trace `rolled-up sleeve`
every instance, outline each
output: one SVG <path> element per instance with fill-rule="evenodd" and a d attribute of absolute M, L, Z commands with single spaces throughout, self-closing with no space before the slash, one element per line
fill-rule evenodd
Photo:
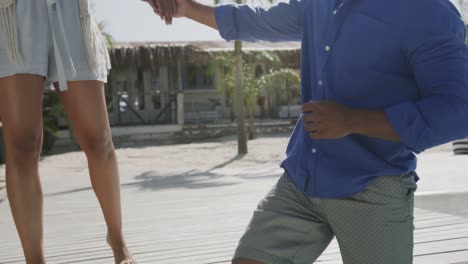
<path fill-rule="evenodd" d="M 439 8 L 439 10 L 430 10 L 429 14 L 433 21 L 423 19 L 410 30 L 406 32 L 403 41 L 406 58 L 413 71 L 413 76 L 418 86 L 419 92 L 419 100 L 406 102 L 389 107 L 385 111 L 393 127 L 405 145 L 414 151 L 418 153 L 428 148 L 468 136 L 468 50 L 465 44 L 465 26 L 457 15 Z"/>
<path fill-rule="evenodd" d="M 218 6 L 215 10 L 215 14 L 217 26 L 222 38 L 229 40 L 257 41 L 261 40 L 270 41 L 296 41 L 301 40 L 302 34 L 302 9 L 300 0 L 292 0 L 288 2 L 282 2 L 269 8 L 253 7 L 246 5 L 226 5 Z"/>

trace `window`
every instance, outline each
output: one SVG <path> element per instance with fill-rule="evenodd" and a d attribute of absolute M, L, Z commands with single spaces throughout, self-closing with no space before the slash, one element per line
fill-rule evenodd
<path fill-rule="evenodd" d="M 214 89 L 212 76 L 208 72 L 207 66 L 199 66 L 192 64 L 187 64 L 184 68 L 183 82 L 184 84 L 184 90 L 193 90 L 210 89 Z"/>

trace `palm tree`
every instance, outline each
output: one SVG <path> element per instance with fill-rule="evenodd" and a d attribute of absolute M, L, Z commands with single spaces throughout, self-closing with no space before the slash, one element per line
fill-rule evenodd
<path fill-rule="evenodd" d="M 242 108 L 246 107 L 249 115 L 249 140 L 255 139 L 254 114 L 254 108 L 260 85 L 259 81 L 255 77 L 254 72 L 248 64 L 244 63 L 242 67 L 241 77 L 242 79 L 242 91 L 243 95 Z M 231 54 L 222 54 L 215 57 L 210 64 L 208 70 L 213 76 L 217 70 L 222 69 L 224 70 L 223 78 L 219 86 L 220 91 L 228 98 L 234 98 L 236 94 L 236 75 L 234 71 L 235 65 L 235 57 Z M 234 104 L 237 103 L 238 98 L 235 97 Z"/>
<path fill-rule="evenodd" d="M 300 79 L 298 72 L 291 69 L 281 69 L 281 61 L 279 57 L 275 52 L 269 51 L 262 51 L 254 53 L 250 56 L 248 62 L 243 60 L 241 76 L 242 76 L 242 90 L 244 97 L 242 107 L 245 106 L 249 116 L 249 129 L 248 140 L 255 139 L 256 137 L 254 122 L 254 112 L 260 89 L 266 89 L 269 95 L 273 94 L 272 88 L 276 88 L 278 84 L 286 88 L 287 98 L 291 93 L 290 88 L 292 84 L 298 84 Z M 212 75 L 222 75 L 222 80 L 219 84 L 218 88 L 222 94 L 231 99 L 235 97 L 236 87 L 235 62 L 235 58 L 234 54 L 226 52 L 227 53 L 221 53 L 212 59 L 208 67 L 208 73 Z M 257 76 L 253 66 L 256 65 L 267 65 L 271 70 L 267 75 L 261 76 Z"/>
<path fill-rule="evenodd" d="M 235 105 L 237 118 L 238 134 L 238 154 L 242 155 L 248 153 L 247 139 L 245 128 L 245 115 L 243 103 L 244 101 L 244 96 L 242 86 L 242 41 L 235 41 L 235 52 L 234 50 L 235 58 Z M 252 0 L 246 1 L 240 0 L 236 0 L 236 4 L 241 4 L 247 2 L 255 3 L 256 1 Z M 215 4 L 219 4 L 221 0 L 215 0 Z M 270 3 L 272 3 L 276 0 L 265 0 Z M 263 2 L 263 0 L 259 2 Z"/>
<path fill-rule="evenodd" d="M 259 92 L 260 85 L 259 80 L 255 78 L 254 70 L 247 64 L 243 66 L 245 70 L 243 72 L 242 79 L 243 77 L 243 82 L 245 97 L 245 104 L 247 111 L 249 115 L 249 139 L 251 140 L 256 138 L 256 132 L 254 124 L 254 112 Z"/>

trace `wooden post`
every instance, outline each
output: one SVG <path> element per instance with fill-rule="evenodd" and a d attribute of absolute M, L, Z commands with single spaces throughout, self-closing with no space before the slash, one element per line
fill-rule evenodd
<path fill-rule="evenodd" d="M 243 92 L 242 79 L 242 42 L 236 40 L 235 45 L 235 101 L 237 122 L 238 132 L 238 154 L 248 154 L 247 138 L 245 126 L 244 96 Z"/>
<path fill-rule="evenodd" d="M 177 65 L 177 76 L 178 86 L 178 90 L 181 91 L 183 90 L 183 80 L 182 76 L 183 72 L 183 69 L 182 54 L 179 58 L 178 56 Z"/>
<path fill-rule="evenodd" d="M 180 125 L 184 125 L 185 121 L 184 116 L 185 111 L 184 106 L 184 99 L 185 101 L 183 89 L 184 91 L 184 81 L 182 77 L 183 69 L 183 63 L 182 58 L 183 60 L 183 54 L 179 56 L 177 60 L 177 107 L 176 105 L 177 113 L 177 124 Z"/>
<path fill-rule="evenodd" d="M 177 124 L 180 125 L 184 125 L 184 94 L 182 93 L 178 93 L 177 96 Z"/>
<path fill-rule="evenodd" d="M 138 71 L 140 71 L 136 68 L 132 68 L 129 72 L 130 78 L 128 78 L 129 82 L 127 84 L 127 96 L 128 96 L 127 100 L 129 104 L 128 108 L 127 109 L 127 113 L 124 115 L 129 118 L 130 123 L 135 124 L 140 122 L 135 115 L 132 114 L 130 108 L 132 108 L 138 111 L 139 110 L 135 108 L 135 102 L 137 97 L 138 91 L 137 80 L 138 82 Z M 128 122 L 127 120 L 124 122 Z"/>
<path fill-rule="evenodd" d="M 168 98 L 169 90 L 169 70 L 167 65 L 161 65 L 160 69 L 159 70 L 160 89 L 161 103 L 161 107 L 164 108 L 170 98 Z M 166 121 L 172 117 L 165 115 L 161 118 Z M 162 110 L 163 109 L 158 109 L 158 111 Z"/>
<path fill-rule="evenodd" d="M 175 106 L 176 116 L 176 120 L 175 120 L 178 125 L 182 125 L 185 123 L 184 116 L 184 103 L 183 82 L 183 53 L 178 56 L 177 63 L 177 100 Z"/>
<path fill-rule="evenodd" d="M 244 96 L 242 82 L 242 41 L 236 41 L 235 44 L 235 103 L 237 119 L 238 133 L 238 154 L 247 154 L 248 152 L 247 138 L 245 124 Z M 237 4 L 241 4 L 243 0 L 236 0 Z"/>
<path fill-rule="evenodd" d="M 154 118 L 155 112 L 152 99 L 153 94 L 152 79 L 152 72 L 148 71 L 144 71 L 143 74 L 143 79 L 144 99 L 144 115 L 143 115 L 146 120 L 151 120 Z"/>

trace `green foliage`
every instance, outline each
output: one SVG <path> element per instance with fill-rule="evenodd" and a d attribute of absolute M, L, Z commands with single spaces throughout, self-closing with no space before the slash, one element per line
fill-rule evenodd
<path fill-rule="evenodd" d="M 234 98 L 235 84 L 235 72 L 234 68 L 235 64 L 235 58 L 233 53 L 222 53 L 215 57 L 210 63 L 208 67 L 208 72 L 213 76 L 218 70 L 222 77 L 223 77 L 218 87 L 222 93 L 224 93 L 227 97 L 232 99 Z M 244 94 L 245 104 L 248 109 L 252 108 L 255 103 L 256 98 L 258 94 L 258 84 L 255 78 L 254 73 L 252 69 L 248 64 L 244 62 L 243 66 L 242 77 L 242 83 Z"/>
<path fill-rule="evenodd" d="M 219 88 L 222 93 L 227 95 L 230 99 L 232 97 L 235 85 L 234 72 L 235 58 L 233 53 L 228 52 L 224 52 L 212 59 L 208 66 L 207 71 L 209 75 L 214 76 L 218 73 L 225 77 L 220 84 Z"/>
<path fill-rule="evenodd" d="M 273 68 L 277 68 L 281 67 L 281 60 L 277 53 L 273 51 L 261 51 L 259 52 L 255 52 L 253 55 L 253 60 L 255 63 L 266 64 L 270 65 Z"/>
<path fill-rule="evenodd" d="M 232 98 L 235 87 L 235 72 L 234 68 L 235 64 L 235 58 L 233 53 L 229 52 L 223 52 L 225 53 L 218 54 L 210 63 L 208 67 L 208 73 L 213 76 L 215 75 L 217 71 L 223 76 L 223 78 L 219 86 L 220 91 L 224 93 L 227 97 Z M 255 103 L 259 90 L 259 88 L 266 84 L 266 81 L 272 80 L 273 77 L 268 79 L 256 79 L 254 70 L 251 65 L 244 60 L 243 63 L 243 73 L 242 71 L 243 89 L 246 100 L 246 107 L 249 108 L 252 104 L 251 102 Z M 275 52 L 269 51 L 264 51 L 253 54 L 253 62 L 258 63 L 267 64 L 278 69 L 281 65 L 281 60 Z M 283 70 L 279 72 L 272 73 L 272 77 L 283 73 L 287 73 L 291 75 L 290 79 L 294 80 L 294 74 Z"/>
<path fill-rule="evenodd" d="M 219 86 L 220 90 L 230 98 L 234 98 L 233 94 L 235 87 L 235 55 L 231 52 L 225 52 L 215 57 L 208 66 L 208 74 L 215 75 L 216 71 L 220 71 L 224 78 Z M 242 84 L 247 108 L 252 110 L 259 92 L 260 83 L 255 78 L 253 69 L 243 60 Z M 254 61 L 257 63 L 264 63 L 272 65 L 275 67 L 279 66 L 281 62 L 280 59 L 276 53 L 268 51 L 263 51 L 254 54 Z M 231 0 L 239 4 L 243 3 L 255 5 L 266 5 L 275 3 L 278 0 Z M 214 0 L 214 4 L 220 4 L 222 0 Z"/>
<path fill-rule="evenodd" d="M 56 138 L 60 132 L 59 123 L 59 119 L 65 117 L 65 112 L 63 106 L 60 104 L 59 99 L 55 92 L 48 92 L 44 94 L 43 105 L 43 125 L 44 135 L 42 152 L 47 153 L 53 148 Z"/>
<path fill-rule="evenodd" d="M 259 79 L 256 79 L 254 73 L 253 69 L 248 65 L 244 64 L 243 67 L 243 74 L 242 76 L 243 86 L 245 105 L 247 109 L 248 113 L 253 113 L 259 92 Z"/>
<path fill-rule="evenodd" d="M 242 80 L 245 103 L 248 112 L 253 112 L 260 90 L 264 89 L 268 90 L 270 94 L 279 87 L 281 89 L 289 88 L 293 86 L 297 87 L 300 82 L 300 75 L 298 71 L 287 68 L 281 68 L 281 60 L 275 52 L 271 51 L 263 51 L 253 54 L 253 61 L 256 63 L 260 63 L 270 65 L 272 68 L 270 72 L 260 78 L 256 78 L 254 69 L 252 68 L 252 64 L 247 63 L 244 59 L 243 63 Z M 235 64 L 235 58 L 233 53 L 229 52 L 225 52 L 218 55 L 211 61 L 208 67 L 208 73 L 211 75 L 215 75 L 218 71 L 222 77 L 222 79 L 218 87 L 227 97 L 232 99 L 234 98 L 235 84 L 235 72 L 234 68 Z"/>
<path fill-rule="evenodd" d="M 56 139 L 60 134 L 60 130 L 61 132 L 59 121 L 64 119 L 67 124 L 70 137 L 73 143 L 78 146 L 75 136 L 74 137 L 73 127 L 67 115 L 63 106 L 60 102 L 58 95 L 54 92 L 45 92 L 43 100 L 43 127 L 44 135 L 42 153 L 46 154 L 51 151 L 55 143 Z"/>
<path fill-rule="evenodd" d="M 104 22 L 100 22 L 98 25 L 99 29 L 104 37 L 106 41 L 109 48 L 112 48 L 114 43 L 114 39 L 113 39 L 112 35 L 111 35 L 105 31 L 105 28 L 106 26 Z"/>
<path fill-rule="evenodd" d="M 60 130 L 58 120 L 66 115 L 63 107 L 60 103 L 57 95 L 53 92 L 48 92 L 44 94 L 43 105 L 43 124 L 44 130 L 49 132 L 55 135 L 58 135 Z"/>
<path fill-rule="evenodd" d="M 250 69 L 246 63 L 241 61 L 242 53 L 242 46 L 240 41 L 235 41 L 235 57 L 232 54 L 217 61 L 226 62 L 226 67 L 224 67 L 225 73 L 225 77 L 220 87 L 231 99 L 234 89 L 239 93 L 236 93 L 238 98 L 242 98 L 242 90 L 246 106 L 250 116 L 250 122 L 249 131 L 250 137 L 252 140 L 255 136 L 253 125 L 253 109 L 258 93 L 258 86 L 256 82 L 254 72 Z M 243 154 L 247 153 L 247 144 L 245 139 L 245 135 L 243 132 L 239 132 L 239 139 L 238 150 L 239 154 Z M 244 127 L 244 119 L 241 102 L 237 101 L 238 116 L 238 127 Z M 234 0 L 238 4 L 244 3 L 251 4 L 257 4 L 272 3 L 276 0 L 259 0 L 255 1 L 251 0 Z M 239 70 L 241 65 L 245 65 L 241 73 Z M 240 82 L 234 80 L 238 80 L 242 78 L 242 87 L 240 87 Z M 219 4 L 221 0 L 214 0 L 215 4 Z M 233 57 L 234 59 L 232 65 L 230 62 Z M 244 131 L 243 128 L 238 131 Z"/>
<path fill-rule="evenodd" d="M 298 71 L 287 68 L 282 69 L 276 69 L 265 75 L 260 79 L 259 83 L 261 87 L 269 91 L 269 93 L 272 93 L 272 90 L 276 88 L 280 84 L 282 88 L 287 88 L 286 86 L 290 85 L 294 85 L 298 86 L 300 83 L 300 75 Z M 300 91 L 295 91 L 298 92 Z"/>
<path fill-rule="evenodd" d="M 298 71 L 291 69 L 287 68 L 283 68 L 281 69 L 277 69 L 273 70 L 269 73 L 261 78 L 263 83 L 264 82 L 268 82 L 270 83 L 274 82 L 281 81 L 281 80 L 290 82 L 296 84 L 300 83 L 300 75 Z"/>

